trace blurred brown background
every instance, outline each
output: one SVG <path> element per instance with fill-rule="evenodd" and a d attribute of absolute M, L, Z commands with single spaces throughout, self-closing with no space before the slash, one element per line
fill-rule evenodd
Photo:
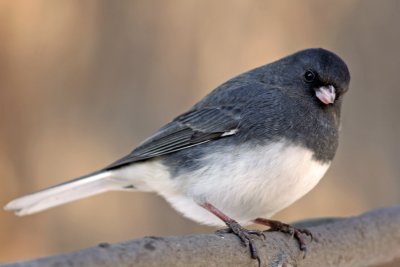
<path fill-rule="evenodd" d="M 351 89 L 344 104 L 341 143 L 335 162 L 322 182 L 307 196 L 279 214 L 275 218 L 291 221 L 309 217 L 355 215 L 367 210 L 400 202 L 400 106 L 398 102 L 400 98 L 400 1 L 289 1 L 155 1 L 6 1 L 0 0 L 0 207 L 13 198 L 81 175 L 104 166 L 127 153 L 146 137 L 175 116 L 184 111 L 217 85 L 234 75 L 307 47 L 323 47 L 335 51 L 347 61 L 352 74 Z M 103 241 L 114 242 L 137 238 L 147 235 L 177 235 L 215 231 L 184 219 L 155 194 L 118 192 L 100 195 L 29 217 L 19 218 L 10 213 L 0 211 L 0 263 L 80 249 Z"/>

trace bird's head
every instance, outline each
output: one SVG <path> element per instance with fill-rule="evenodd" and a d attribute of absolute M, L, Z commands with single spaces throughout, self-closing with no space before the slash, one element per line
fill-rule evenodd
<path fill-rule="evenodd" d="M 305 90 L 312 93 L 319 101 L 325 105 L 329 105 L 341 100 L 342 96 L 348 91 L 350 79 L 350 74 L 346 65 L 342 59 L 333 53 L 323 49 L 310 49 L 299 52 L 293 56 L 299 66 L 297 69 L 299 77 Z"/>
<path fill-rule="evenodd" d="M 278 85 L 282 88 L 288 91 L 289 94 L 300 97 L 312 97 L 321 107 L 335 105 L 340 106 L 342 96 L 348 91 L 350 79 L 350 74 L 346 64 L 339 56 L 327 50 L 319 48 L 313 48 L 300 51 L 266 66 L 268 71 L 264 78 Z M 282 76 L 275 75 L 271 72 L 279 71 Z M 271 79 L 271 76 L 280 77 L 279 80 Z"/>

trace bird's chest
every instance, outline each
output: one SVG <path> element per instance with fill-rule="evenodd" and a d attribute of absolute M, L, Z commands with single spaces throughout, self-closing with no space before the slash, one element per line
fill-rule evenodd
<path fill-rule="evenodd" d="M 308 149 L 283 141 L 267 145 L 259 146 L 252 146 L 244 145 L 227 147 L 220 151 L 208 155 L 201 159 L 203 167 L 189 173 L 184 174 L 176 178 L 179 190 L 184 196 L 197 202 L 208 201 L 226 214 L 242 223 L 247 223 L 257 217 L 265 216 L 269 217 L 276 212 L 286 207 L 305 194 L 316 185 L 328 168 L 329 164 L 319 162 L 313 159 L 313 153 Z M 179 205 L 178 209 L 195 220 L 213 224 L 214 220 L 213 216 L 199 211 L 201 218 L 197 218 L 192 205 L 187 211 L 185 205 Z"/>

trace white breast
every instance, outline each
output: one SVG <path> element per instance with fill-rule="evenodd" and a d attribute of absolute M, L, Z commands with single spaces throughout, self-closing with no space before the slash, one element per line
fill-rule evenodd
<path fill-rule="evenodd" d="M 253 147 L 246 145 L 226 147 L 222 150 L 207 156 L 202 160 L 205 167 L 189 173 L 171 179 L 167 174 L 145 179 L 146 188 L 157 192 L 164 197 L 179 211 L 189 218 L 202 223 L 212 225 L 224 225 L 217 217 L 197 205 L 198 202 L 207 201 L 235 220 L 242 224 L 248 224 L 257 217 L 264 217 L 268 218 L 278 211 L 288 206 L 311 190 L 319 181 L 329 167 L 328 163 L 321 163 L 312 158 L 313 153 L 308 149 L 284 141 L 264 146 Z"/>

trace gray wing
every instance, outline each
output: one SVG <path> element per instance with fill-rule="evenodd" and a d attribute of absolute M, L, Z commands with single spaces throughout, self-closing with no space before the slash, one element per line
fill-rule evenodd
<path fill-rule="evenodd" d="M 167 154 L 216 139 L 236 133 L 239 126 L 239 115 L 237 110 L 233 113 L 233 109 L 223 108 L 204 108 L 199 110 L 192 110 L 178 117 L 174 120 L 166 125 L 153 135 L 146 140 L 128 155 L 106 167 L 105 170 L 115 169 L 131 163 Z"/>

